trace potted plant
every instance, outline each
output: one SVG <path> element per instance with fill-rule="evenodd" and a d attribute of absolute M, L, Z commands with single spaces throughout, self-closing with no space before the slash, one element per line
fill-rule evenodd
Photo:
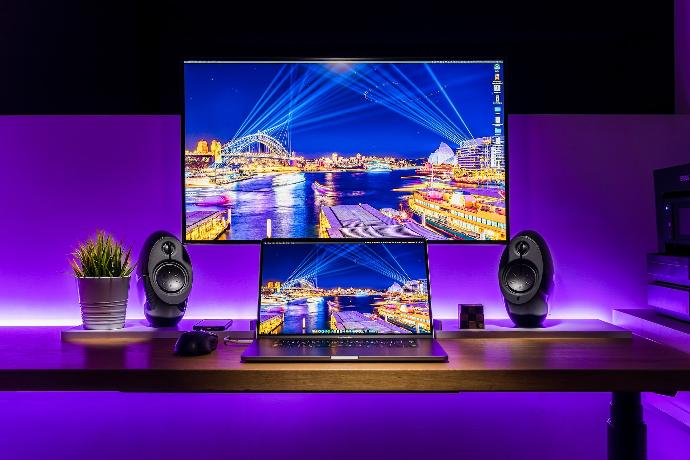
<path fill-rule="evenodd" d="M 99 231 L 95 239 L 91 239 L 79 245 L 73 253 L 70 263 L 76 277 L 83 324 L 84 329 L 93 329 L 104 330 L 119 329 L 124 327 L 131 274 L 136 264 L 131 262 L 131 247 L 125 251 L 122 245 L 105 232 Z"/>

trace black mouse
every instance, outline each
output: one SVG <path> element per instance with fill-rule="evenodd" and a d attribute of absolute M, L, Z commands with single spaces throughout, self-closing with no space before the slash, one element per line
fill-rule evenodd
<path fill-rule="evenodd" d="M 196 356 L 208 354 L 215 350 L 217 348 L 218 340 L 218 335 L 203 331 L 189 331 L 182 334 L 175 344 L 174 351 L 176 355 L 185 356 Z"/>

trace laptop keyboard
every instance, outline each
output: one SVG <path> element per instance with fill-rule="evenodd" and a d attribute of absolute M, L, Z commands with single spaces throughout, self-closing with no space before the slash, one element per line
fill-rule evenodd
<path fill-rule="evenodd" d="M 297 340 L 291 339 L 279 339 L 274 341 L 273 347 L 317 348 L 338 348 L 345 347 L 368 348 L 410 348 L 417 347 L 417 341 L 408 339 L 334 339 L 323 340 L 319 339 L 301 339 Z"/>

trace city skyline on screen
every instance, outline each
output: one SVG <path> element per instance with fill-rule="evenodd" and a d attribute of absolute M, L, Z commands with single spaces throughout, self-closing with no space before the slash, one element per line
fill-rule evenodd
<path fill-rule="evenodd" d="M 471 133 L 478 137 L 494 135 L 493 128 L 489 122 L 493 114 L 481 109 L 491 102 L 493 93 L 486 91 L 486 82 L 494 77 L 492 64 L 471 66 L 461 73 L 449 65 L 404 63 L 394 64 L 331 64 L 297 63 L 287 72 L 285 63 L 238 63 L 231 65 L 220 63 L 209 63 L 201 65 L 187 64 L 185 71 L 185 148 L 193 151 L 199 139 L 215 138 L 228 140 L 244 133 L 238 129 L 261 98 L 273 89 L 306 91 L 311 86 L 320 92 L 317 98 L 296 102 L 290 109 L 289 104 L 298 97 L 276 100 L 277 105 L 294 112 L 282 121 L 293 123 L 292 143 L 297 153 L 310 157 L 336 152 L 349 155 L 359 153 L 381 154 L 396 153 L 412 158 L 428 156 L 430 147 L 437 147 L 440 136 L 468 136 L 469 126 L 474 127 Z M 438 106 L 437 121 L 443 122 L 441 134 L 415 121 L 429 115 L 428 107 Z M 398 112 L 386 106 L 382 98 L 405 97 Z M 414 79 L 411 92 L 399 91 L 398 86 Z M 280 110 L 267 104 L 262 109 L 281 117 Z M 275 125 L 265 118 L 263 127 Z M 462 100 L 460 108 L 449 102 Z M 366 74 L 373 77 L 357 79 L 357 75 Z M 454 114 L 461 109 L 464 116 L 460 118 Z M 356 80 L 358 84 L 348 85 L 349 80 Z M 416 119 L 413 110 L 419 110 Z"/>
<path fill-rule="evenodd" d="M 506 154 L 503 67 L 502 61 L 385 62 L 365 61 L 296 61 L 288 62 L 186 62 L 184 69 L 184 233 L 186 242 L 259 240 L 267 236 L 295 238 L 423 238 L 433 242 L 507 241 Z"/>
<path fill-rule="evenodd" d="M 342 334 L 423 334 L 431 332 L 431 317 L 425 242 L 379 242 L 325 243 L 275 242 L 267 241 L 262 244 L 259 304 L 259 333 L 263 335 Z"/>

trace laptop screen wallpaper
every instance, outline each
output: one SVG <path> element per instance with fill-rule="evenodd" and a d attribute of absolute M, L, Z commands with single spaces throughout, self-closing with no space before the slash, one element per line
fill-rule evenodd
<path fill-rule="evenodd" d="M 400 240 L 391 242 L 326 243 L 304 242 L 268 242 L 263 245 L 259 313 L 259 335 L 378 334 L 431 334 L 431 320 L 425 243 Z"/>

